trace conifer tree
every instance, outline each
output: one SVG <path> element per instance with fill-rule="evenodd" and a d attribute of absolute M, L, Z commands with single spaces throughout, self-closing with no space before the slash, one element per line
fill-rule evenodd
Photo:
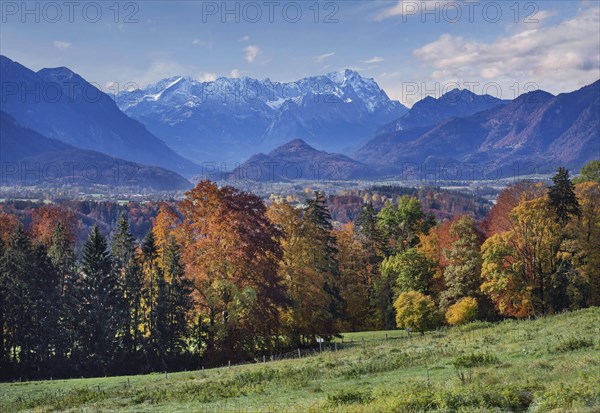
<path fill-rule="evenodd" d="M 119 281 L 112 267 L 112 260 L 105 237 L 101 233 L 98 227 L 94 226 L 82 248 L 82 257 L 81 276 L 78 284 L 79 314 L 78 321 L 81 351 L 90 368 L 104 373 L 117 351 L 117 335 L 121 327 L 122 313 L 122 292 L 119 286 Z"/>
<path fill-rule="evenodd" d="M 59 300 L 56 305 L 59 310 L 59 343 L 56 350 L 57 356 L 61 358 L 64 363 L 71 349 L 75 346 L 76 316 L 77 311 L 76 294 L 76 285 L 78 276 L 77 272 L 75 255 L 71 241 L 62 223 L 58 221 L 51 236 L 50 245 L 48 249 L 48 255 L 57 272 L 59 279 Z"/>
<path fill-rule="evenodd" d="M 550 186 L 548 190 L 549 202 L 556 214 L 556 219 L 559 224 L 564 227 L 568 222 L 572 216 L 579 216 L 580 212 L 580 206 L 574 191 L 574 184 L 570 181 L 568 172 L 565 168 L 560 167 L 557 173 L 552 179 L 554 185 Z"/>
<path fill-rule="evenodd" d="M 129 223 L 123 212 L 117 222 L 117 228 L 112 240 L 112 254 L 114 271 L 117 273 L 120 285 L 123 295 L 123 343 L 126 353 L 131 354 L 136 352 L 141 341 L 141 333 L 140 328 L 142 313 L 142 307 L 143 277 L 140 262 L 135 243 L 135 237 L 131 234 Z"/>
<path fill-rule="evenodd" d="M 315 198 L 308 201 L 305 217 L 313 244 L 312 256 L 315 267 L 323 276 L 323 290 L 329 295 L 328 312 L 329 319 L 323 327 L 323 334 L 331 335 L 337 333 L 336 321 L 340 318 L 343 313 L 343 301 L 339 289 L 339 264 L 336 257 L 338 252 L 335 238 L 332 233 L 333 229 L 332 220 L 325 198 L 320 192 L 315 192 Z"/>

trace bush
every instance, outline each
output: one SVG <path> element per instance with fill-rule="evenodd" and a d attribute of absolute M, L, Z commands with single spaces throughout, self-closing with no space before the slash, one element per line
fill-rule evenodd
<path fill-rule="evenodd" d="M 476 299 L 471 297 L 465 297 L 453 305 L 449 307 L 449 308 L 445 315 L 446 321 L 451 325 L 462 325 L 474 320 L 477 315 L 478 305 Z"/>
<path fill-rule="evenodd" d="M 494 355 L 483 353 L 472 353 L 470 354 L 462 355 L 455 358 L 452 363 L 456 370 L 457 375 L 462 384 L 473 382 L 473 368 L 475 367 L 499 363 L 499 359 Z"/>
<path fill-rule="evenodd" d="M 429 297 L 421 293 L 414 291 L 410 291 L 401 294 L 395 302 L 394 307 L 396 310 L 396 323 L 399 328 L 410 328 L 422 333 L 427 330 L 437 327 L 438 323 L 438 318 L 434 301 Z"/>
<path fill-rule="evenodd" d="M 330 404 L 337 405 L 352 404 L 356 403 L 363 404 L 369 403 L 374 400 L 374 399 L 370 391 L 366 391 L 353 388 L 349 389 L 343 389 L 333 394 L 328 395 L 328 400 Z"/>
<path fill-rule="evenodd" d="M 593 346 L 593 342 L 591 339 L 577 338 L 570 338 L 565 340 L 562 340 L 554 347 L 553 352 L 558 353 L 568 352 L 577 350 Z"/>

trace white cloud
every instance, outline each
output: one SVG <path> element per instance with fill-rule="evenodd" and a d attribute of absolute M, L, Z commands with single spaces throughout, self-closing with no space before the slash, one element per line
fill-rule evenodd
<path fill-rule="evenodd" d="M 242 42 L 248 42 L 250 39 L 249 35 L 246 35 L 242 37 L 237 41 Z"/>
<path fill-rule="evenodd" d="M 401 74 L 402 73 L 397 71 L 395 72 L 385 72 L 381 73 L 379 77 L 382 78 L 396 78 L 400 76 Z"/>
<path fill-rule="evenodd" d="M 200 39 L 194 39 L 192 42 L 193 45 L 205 45 L 208 44 L 204 41 Z"/>
<path fill-rule="evenodd" d="M 323 62 L 330 57 L 334 56 L 335 54 L 335 52 L 329 52 L 331 53 L 326 53 L 315 57 L 315 61 L 318 63 L 322 63 Z"/>
<path fill-rule="evenodd" d="M 72 45 L 72 43 L 64 41 L 56 40 L 53 43 L 54 47 L 58 49 L 63 50 L 71 47 Z"/>
<path fill-rule="evenodd" d="M 552 26 L 534 28 L 521 27 L 521 31 L 513 35 L 500 37 L 491 42 L 483 42 L 476 39 L 444 34 L 435 41 L 415 50 L 412 54 L 433 70 L 428 78 L 440 81 L 483 82 L 497 82 L 502 86 L 503 96 L 511 99 L 509 88 L 516 83 L 535 82 L 540 88 L 551 91 L 559 91 L 572 90 L 600 79 L 600 52 L 598 48 L 598 39 L 600 35 L 600 8 L 583 9 L 577 16 Z"/>
<path fill-rule="evenodd" d="M 261 51 L 259 47 L 255 45 L 249 45 L 243 49 L 245 53 L 245 58 L 249 63 L 253 63 L 256 58 Z"/>
<path fill-rule="evenodd" d="M 235 78 L 239 78 L 241 75 L 241 71 L 237 69 L 233 69 L 230 73 L 230 77 Z"/>
<path fill-rule="evenodd" d="M 375 64 L 383 62 L 385 60 L 382 58 L 377 56 L 370 59 L 363 61 L 363 63 L 368 64 Z"/>
<path fill-rule="evenodd" d="M 202 73 L 198 76 L 198 80 L 201 82 L 210 82 L 215 81 L 217 77 L 216 74 L 217 73 Z"/>
<path fill-rule="evenodd" d="M 421 0 L 417 1 L 413 0 L 397 0 L 395 4 L 387 8 L 375 16 L 374 20 L 379 21 L 398 16 L 406 16 L 420 14 L 422 10 L 440 10 L 445 4 L 455 2 L 457 0 Z"/>

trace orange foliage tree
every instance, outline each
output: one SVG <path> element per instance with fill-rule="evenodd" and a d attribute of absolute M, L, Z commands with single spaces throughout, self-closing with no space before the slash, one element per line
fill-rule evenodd
<path fill-rule="evenodd" d="M 281 250 L 277 240 L 280 234 L 267 218 L 265 205 L 260 198 L 252 194 L 241 192 L 231 187 L 218 188 L 216 184 L 209 181 L 202 181 L 188 193 L 179 206 L 183 219 L 179 227 L 183 249 L 183 257 L 188 275 L 193 279 L 201 312 L 201 317 L 207 336 L 207 346 L 209 351 L 218 346 L 223 354 L 245 351 L 260 340 L 267 349 L 275 344 L 272 340 L 279 340 L 279 324 L 281 308 L 286 305 L 285 289 L 276 268 L 281 256 Z"/>
<path fill-rule="evenodd" d="M 51 205 L 46 205 L 33 211 L 32 216 L 32 221 L 30 229 L 32 236 L 40 241 L 48 247 L 51 243 L 53 234 L 58 223 L 62 225 L 64 231 L 67 238 L 72 245 L 75 241 L 77 232 L 77 223 L 74 212 L 64 207 Z"/>

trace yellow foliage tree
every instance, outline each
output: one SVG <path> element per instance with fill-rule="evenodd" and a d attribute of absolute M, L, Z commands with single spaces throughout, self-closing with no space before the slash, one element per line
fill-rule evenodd
<path fill-rule="evenodd" d="M 394 303 L 394 307 L 396 311 L 396 321 L 397 327 L 405 329 L 409 328 L 423 333 L 427 330 L 435 328 L 438 322 L 438 318 L 434 301 L 428 296 L 416 291 L 409 291 L 400 294 L 398 298 Z"/>
<path fill-rule="evenodd" d="M 478 306 L 476 298 L 470 297 L 465 297 L 453 305 L 449 307 L 449 308 L 445 315 L 446 321 L 451 325 L 460 325 L 465 324 L 475 319 L 477 315 Z"/>

